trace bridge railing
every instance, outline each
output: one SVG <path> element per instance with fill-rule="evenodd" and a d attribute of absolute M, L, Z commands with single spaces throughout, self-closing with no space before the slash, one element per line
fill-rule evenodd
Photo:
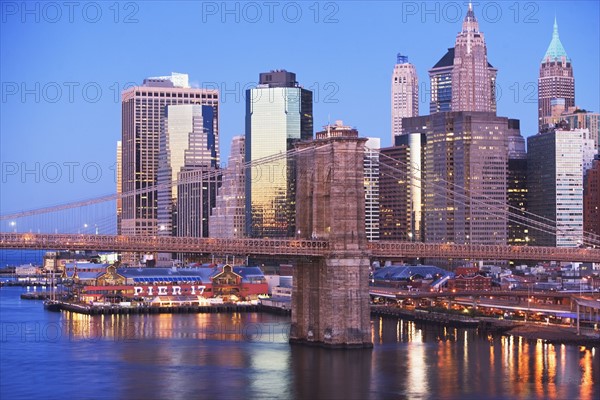
<path fill-rule="evenodd" d="M 428 243 L 380 241 L 368 243 L 368 248 L 374 257 L 439 258 L 468 259 L 525 260 L 573 261 L 590 262 L 600 262 L 600 249 L 580 248 L 567 248 L 532 246 L 518 246 L 470 244 Z"/>
<path fill-rule="evenodd" d="M 205 253 L 214 254 L 304 256 L 325 256 L 330 254 L 331 248 L 329 241 L 317 240 L 279 239 L 254 239 L 250 238 L 236 239 L 198 238 L 159 236 L 126 236 L 83 234 L 43 234 L 21 233 L 0 233 L 0 248 L 64 250 L 85 250 L 139 252 Z M 490 245 L 402 242 L 380 241 L 367 243 L 367 253 L 376 258 L 441 258 L 481 260 L 519 260 L 600 262 L 600 249 L 539 247 L 535 246 L 512 246 Z"/>
<path fill-rule="evenodd" d="M 230 239 L 153 236 L 98 235 L 92 234 L 43 234 L 21 233 L 0 233 L 0 248 L 42 249 L 57 250 L 88 250 L 111 251 L 154 252 L 208 253 L 217 254 L 250 254 L 273 255 L 311 256 L 322 256 L 329 248 L 328 241 L 285 239 Z"/>

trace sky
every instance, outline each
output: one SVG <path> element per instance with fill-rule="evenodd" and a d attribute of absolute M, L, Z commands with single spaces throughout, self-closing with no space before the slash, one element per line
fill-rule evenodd
<path fill-rule="evenodd" d="M 302 2 L 284 1 L 228 2 L 215 1 L 43 2 L 1 1 L 0 32 L 0 157 L 1 167 L 0 214 L 65 203 L 115 193 L 115 148 L 121 136 L 120 91 L 150 76 L 168 75 L 172 72 L 188 73 L 193 86 L 221 89 L 220 132 L 222 162 L 226 161 L 232 136 L 244 134 L 245 89 L 256 83 L 259 73 L 282 68 L 296 73 L 299 84 L 314 91 L 314 130 L 335 119 L 357 128 L 361 136 L 380 137 L 383 148 L 390 145 L 390 83 L 397 52 L 405 54 L 416 67 L 421 87 L 420 115 L 429 113 L 428 71 L 453 45 L 467 9 L 467 2 L 379 1 Z M 520 119 L 523 137 L 537 133 L 537 80 L 540 62 L 551 40 L 554 18 L 558 21 L 561 41 L 573 63 L 576 85 L 576 105 L 587 110 L 600 111 L 600 7 L 598 1 L 473 1 L 476 17 L 485 36 L 489 62 L 498 69 L 498 115 Z M 0 230 L 5 230 L 7 221 L 1 221 Z"/>

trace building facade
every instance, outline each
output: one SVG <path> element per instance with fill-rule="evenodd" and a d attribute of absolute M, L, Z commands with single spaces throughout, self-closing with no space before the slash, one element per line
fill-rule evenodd
<path fill-rule="evenodd" d="M 380 236 L 379 211 L 379 164 L 380 138 L 368 138 L 365 145 L 364 168 L 365 196 L 365 228 L 367 239 L 371 241 L 375 240 L 379 240 Z"/>
<path fill-rule="evenodd" d="M 216 175 L 219 162 L 219 154 L 218 139 L 214 132 L 214 107 L 195 104 L 185 105 L 167 105 L 159 142 L 159 164 L 157 176 L 158 190 L 158 234 L 168 236 L 180 236 L 178 220 L 186 221 L 194 217 L 185 214 L 179 215 L 181 211 L 178 207 L 178 202 L 191 205 L 191 200 L 180 198 L 178 186 L 192 184 L 191 178 L 198 177 L 201 181 L 216 182 L 216 179 L 208 179 L 207 173 Z M 192 171 L 203 169 L 202 173 L 195 174 L 191 173 L 181 174 L 185 171 Z M 183 194 L 195 197 L 195 192 L 186 190 Z M 194 200 L 203 200 L 204 196 L 199 196 Z M 202 233 L 206 234 L 208 229 L 202 229 Z M 195 210 L 194 206 L 185 210 Z M 201 210 L 207 206 L 199 205 Z"/>
<path fill-rule="evenodd" d="M 429 242 L 440 242 L 490 244 L 507 244 L 507 211 L 505 206 L 507 197 L 508 135 L 515 132 L 514 125 L 509 125 L 509 119 L 490 112 L 446 112 L 423 117 L 407 118 L 403 122 L 405 132 L 425 134 L 424 189 L 423 199 L 424 219 L 424 241 Z"/>
<path fill-rule="evenodd" d="M 391 89 L 391 108 L 392 146 L 394 142 L 394 137 L 402 134 L 402 118 L 409 117 L 414 117 L 419 115 L 419 89 L 418 76 L 414 65 L 408 62 L 408 57 L 398 54 L 397 61 L 392 74 Z"/>
<path fill-rule="evenodd" d="M 116 153 L 116 169 L 115 173 L 116 183 L 116 191 L 117 195 L 116 204 L 117 228 L 117 233 L 120 234 L 121 232 L 122 206 L 122 169 L 122 142 L 117 140 Z"/>
<path fill-rule="evenodd" d="M 552 38 L 548 48 L 541 62 L 538 81 L 538 110 L 539 132 L 543 131 L 545 126 L 551 126 L 560 122 L 562 113 L 575 105 L 575 86 L 572 63 L 565 50 L 559 38 L 558 26 L 555 18 Z"/>
<path fill-rule="evenodd" d="M 487 63 L 487 50 L 483 33 L 479 31 L 479 25 L 470 2 L 469 8 L 462 26 L 462 30 L 457 34 L 454 50 L 454 58 L 452 74 L 452 111 L 469 111 L 496 112 L 495 88 L 496 84 L 496 70 Z"/>
<path fill-rule="evenodd" d="M 217 90 L 189 88 L 186 74 L 174 74 L 169 77 L 146 78 L 142 85 L 129 88 L 122 93 L 122 194 L 137 192 L 123 198 L 120 234 L 148 236 L 158 234 L 158 189 L 143 190 L 157 185 L 160 134 L 167 105 L 196 104 L 213 107 L 213 133 L 218 139 L 218 122 L 219 94 Z"/>
<path fill-rule="evenodd" d="M 477 111 L 496 112 L 496 80 L 497 70 L 487 60 L 487 50 L 483 34 L 480 30 L 471 5 L 467 13 L 460 32 L 456 38 L 455 47 L 449 48 L 444 56 L 429 71 L 431 90 L 430 113 L 454 111 Z"/>
<path fill-rule="evenodd" d="M 509 128 L 512 127 L 517 130 L 513 132 L 509 131 L 508 142 L 508 168 L 507 175 L 508 179 L 507 186 L 507 197 L 509 209 L 508 212 L 508 234 L 507 243 L 510 245 L 525 245 L 529 244 L 529 227 L 524 222 L 527 217 L 527 195 L 528 191 L 527 182 L 527 156 L 525 144 L 525 139 L 520 135 L 519 124 L 519 120 L 509 120 Z"/>
<path fill-rule="evenodd" d="M 294 158 L 285 154 L 299 141 L 311 140 L 313 136 L 312 92 L 299 86 L 294 73 L 283 70 L 278 70 L 260 74 L 258 87 L 246 91 L 246 133 L 245 137 L 246 161 L 253 164 L 246 177 L 246 233 L 252 237 L 278 237 L 295 236 L 295 173 Z M 282 155 L 270 161 L 258 163 L 257 160 L 276 155 Z"/>
<path fill-rule="evenodd" d="M 215 201 L 215 206 L 212 211 L 209 221 L 209 231 L 211 237 L 220 238 L 242 238 L 245 234 L 245 168 L 244 164 L 245 152 L 245 138 L 242 136 L 236 136 L 232 139 L 230 153 L 227 167 L 223 170 L 221 187 Z"/>
<path fill-rule="evenodd" d="M 209 223 L 211 211 L 215 206 L 217 193 L 221 185 L 221 170 L 210 167 L 205 167 L 181 171 L 178 175 L 179 182 L 177 186 L 178 195 L 174 207 L 177 211 L 174 220 L 176 227 L 175 236 L 184 237 L 210 237 Z"/>
<path fill-rule="evenodd" d="M 406 133 L 396 138 L 395 146 L 381 150 L 380 161 L 380 239 L 388 240 L 423 241 L 423 177 L 426 139 L 424 134 L 418 133 Z"/>
<path fill-rule="evenodd" d="M 596 150 L 600 149 L 600 114 L 580 109 L 576 107 L 571 107 L 561 115 L 561 120 L 565 120 L 571 128 L 586 129 L 589 131 L 589 138 L 594 141 Z"/>
<path fill-rule="evenodd" d="M 583 171 L 584 149 L 584 133 L 580 130 L 556 129 L 528 138 L 528 170 L 527 174 L 528 190 L 528 205 L 529 211 L 537 216 L 541 217 L 540 222 L 549 224 L 553 227 L 544 231 L 532 228 L 530 237 L 537 246 L 575 247 L 583 243 Z"/>
<path fill-rule="evenodd" d="M 584 180 L 584 199 L 583 203 L 584 213 L 584 231 L 589 235 L 591 240 L 597 243 L 600 239 L 600 157 L 597 156 L 594 161 L 592 168 L 587 171 Z"/>

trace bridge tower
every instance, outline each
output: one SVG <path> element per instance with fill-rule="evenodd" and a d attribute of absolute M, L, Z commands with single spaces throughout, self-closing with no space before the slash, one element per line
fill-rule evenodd
<path fill-rule="evenodd" d="M 316 344 L 328 347 L 372 347 L 371 335 L 368 281 L 369 275 L 369 256 L 365 253 L 367 242 L 365 227 L 365 201 L 363 163 L 365 138 L 336 137 L 301 143 L 296 146 L 301 151 L 296 160 L 296 235 L 302 239 L 324 239 L 330 242 L 329 254 L 324 257 L 299 260 L 294 271 L 292 305 L 292 320 L 290 342 Z M 314 150 L 307 149 L 314 146 Z"/>

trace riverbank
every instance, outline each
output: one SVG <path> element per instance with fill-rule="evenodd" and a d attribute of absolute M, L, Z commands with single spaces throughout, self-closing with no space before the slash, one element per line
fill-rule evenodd
<path fill-rule="evenodd" d="M 535 340 L 539 339 L 554 344 L 566 344 L 586 346 L 600 346 L 600 332 L 585 330 L 579 335 L 574 327 L 555 325 L 545 325 L 536 323 L 483 317 L 473 317 L 422 310 L 408 310 L 395 307 L 373 305 L 371 309 L 371 315 L 415 321 L 423 323 L 457 327 L 479 329 L 486 332 L 506 334 Z M 115 305 L 97 306 L 66 302 L 61 302 L 57 309 L 90 315 L 108 315 L 121 314 L 125 315 L 138 314 L 150 314 L 217 313 L 252 312 L 261 312 L 284 315 L 291 315 L 291 311 L 262 305 L 250 305 L 224 304 L 200 306 L 149 306 L 126 307 Z M 21 293 L 21 299 L 42 300 L 48 298 L 48 293 L 40 292 Z"/>
<path fill-rule="evenodd" d="M 575 327 L 559 325 L 545 325 L 537 323 L 482 317 L 466 317 L 454 314 L 448 314 L 436 312 L 427 312 L 423 310 L 409 310 L 384 306 L 371 306 L 371 314 L 387 317 L 394 317 L 432 324 L 438 324 L 448 326 L 479 329 L 483 331 L 523 337 L 527 339 L 542 340 L 548 343 L 600 347 L 600 332 L 596 331 L 584 330 L 579 336 Z"/>
<path fill-rule="evenodd" d="M 576 328 L 572 327 L 554 325 L 550 326 L 546 326 L 539 324 L 521 324 L 509 330 L 507 333 L 514 336 L 520 336 L 529 339 L 540 339 L 552 344 L 568 344 L 575 345 L 600 347 L 600 332 L 596 332 L 595 334 L 583 335 L 585 334 L 577 335 Z"/>

